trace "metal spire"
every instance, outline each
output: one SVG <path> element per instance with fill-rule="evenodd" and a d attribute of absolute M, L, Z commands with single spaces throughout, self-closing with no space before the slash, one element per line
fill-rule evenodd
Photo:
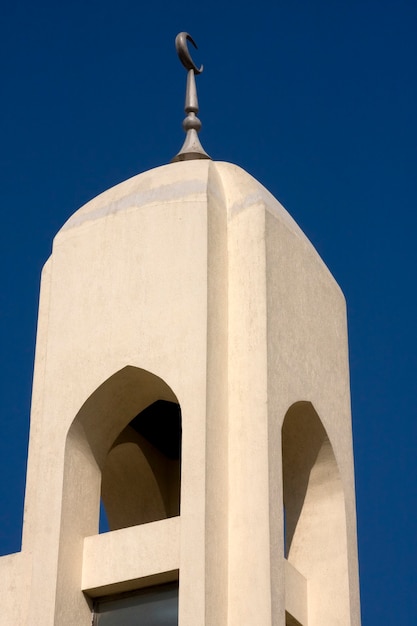
<path fill-rule="evenodd" d="M 183 122 L 183 128 L 186 133 L 186 137 L 183 145 L 180 151 L 170 162 L 198 159 L 210 159 L 209 155 L 204 151 L 197 134 L 200 130 L 202 125 L 197 116 L 199 110 L 195 80 L 195 75 L 200 74 L 203 70 L 203 64 L 199 69 L 194 63 L 189 52 L 187 44 L 188 39 L 196 49 L 197 46 L 191 36 L 185 32 L 180 32 L 175 39 L 175 44 L 178 56 L 184 67 L 188 70 L 185 103 L 185 111 L 187 115 Z"/>

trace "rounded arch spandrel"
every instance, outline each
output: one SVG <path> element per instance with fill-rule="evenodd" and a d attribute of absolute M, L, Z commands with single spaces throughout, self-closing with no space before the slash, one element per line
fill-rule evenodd
<path fill-rule="evenodd" d="M 285 550 L 287 559 L 308 581 L 308 626 L 318 626 L 326 622 L 342 626 L 350 624 L 350 606 L 345 498 L 344 489 L 334 451 L 321 419 L 310 402 L 303 401 L 293 404 L 286 414 L 282 428 L 283 490 L 285 522 Z"/>

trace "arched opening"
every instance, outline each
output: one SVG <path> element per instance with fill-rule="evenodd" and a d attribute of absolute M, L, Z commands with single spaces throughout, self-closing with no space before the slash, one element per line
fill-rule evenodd
<path fill-rule="evenodd" d="M 106 512 L 109 529 L 113 530 L 179 515 L 180 503 L 181 417 L 180 408 L 177 403 L 165 400 L 156 400 L 133 418 L 116 439 L 107 455 L 102 471 L 101 498 Z"/>
<path fill-rule="evenodd" d="M 308 580 L 308 626 L 317 626 L 324 623 L 343 624 L 344 616 L 349 615 L 349 595 L 345 504 L 342 481 L 333 449 L 324 427 L 312 404 L 308 402 L 298 402 L 291 407 L 285 417 L 282 429 L 283 489 L 285 513 L 285 554 L 289 562 Z"/>
<path fill-rule="evenodd" d="M 86 401 L 73 422 L 68 436 L 66 455 L 66 480 L 68 484 L 68 494 L 72 492 L 69 482 L 89 484 L 90 500 L 87 507 L 92 517 L 94 505 L 95 529 L 88 534 L 97 533 L 100 500 L 105 509 L 109 529 L 113 530 L 169 517 L 179 515 L 181 450 L 181 413 L 177 398 L 167 384 L 154 374 L 128 365 L 105 381 Z M 95 493 L 99 497 L 92 505 L 90 496 Z M 79 509 L 79 492 L 74 494 Z"/>
<path fill-rule="evenodd" d="M 82 564 L 83 542 L 84 537 L 97 534 L 99 525 L 100 500 L 105 504 L 110 530 L 166 518 L 179 513 L 181 450 L 181 418 L 178 400 L 172 390 L 162 379 L 148 371 L 127 365 L 108 379 L 90 395 L 77 414 L 69 430 L 66 442 L 61 514 L 61 524 L 58 572 L 58 585 L 67 590 L 65 603 L 56 605 L 56 619 L 59 624 L 69 603 L 80 608 L 79 621 L 84 608 L 78 597 Z M 73 592 L 77 597 L 67 598 Z M 155 412 L 160 413 L 160 417 L 155 418 Z"/>

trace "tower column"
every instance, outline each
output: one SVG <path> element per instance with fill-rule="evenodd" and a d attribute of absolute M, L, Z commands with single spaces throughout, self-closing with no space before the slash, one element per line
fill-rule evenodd
<path fill-rule="evenodd" d="M 43 276 L 36 358 L 22 561 L 33 565 L 21 605 L 29 608 L 21 626 L 91 626 L 92 613 L 114 594 L 148 591 L 166 582 L 174 596 L 178 582 L 178 626 L 282 626 L 298 623 L 302 626 L 360 626 L 345 304 L 341 291 L 306 237 L 281 205 L 260 184 L 237 166 L 200 159 L 179 162 L 138 175 L 97 197 L 74 214 L 58 233 Z M 100 495 L 112 508 L 110 532 L 98 534 Z"/>

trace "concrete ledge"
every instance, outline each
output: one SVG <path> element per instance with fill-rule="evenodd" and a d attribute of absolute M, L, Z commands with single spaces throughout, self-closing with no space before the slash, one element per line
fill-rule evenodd
<path fill-rule="evenodd" d="M 307 582 L 303 575 L 289 562 L 285 559 L 285 607 L 287 612 L 303 626 L 308 626 L 308 615 L 307 592 Z"/>
<path fill-rule="evenodd" d="M 168 519 L 110 532 L 85 538 L 83 556 L 82 589 L 87 595 L 94 597 L 136 589 L 145 586 L 171 581 L 178 578 L 179 558 L 180 516 Z"/>

